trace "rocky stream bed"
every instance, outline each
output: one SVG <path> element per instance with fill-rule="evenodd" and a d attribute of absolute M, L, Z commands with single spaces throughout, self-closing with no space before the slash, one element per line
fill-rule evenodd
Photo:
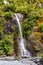
<path fill-rule="evenodd" d="M 43 59 L 42 59 L 38 57 L 26 58 L 22 58 L 19 60 L 15 59 L 12 57 L 13 58 L 9 57 L 5 57 L 7 58 L 0 58 L 0 65 L 43 65 Z"/>

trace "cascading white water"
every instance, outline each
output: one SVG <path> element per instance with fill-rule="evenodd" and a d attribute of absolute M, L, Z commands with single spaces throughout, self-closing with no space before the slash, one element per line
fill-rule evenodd
<path fill-rule="evenodd" d="M 16 13 L 15 15 L 17 22 L 19 28 L 20 38 L 20 42 L 21 54 L 22 57 L 30 57 L 30 53 L 25 49 L 24 42 L 22 34 L 22 31 L 19 19 Z"/>

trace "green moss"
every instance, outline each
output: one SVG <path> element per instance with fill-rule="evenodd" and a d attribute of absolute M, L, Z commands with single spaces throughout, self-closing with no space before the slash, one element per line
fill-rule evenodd
<path fill-rule="evenodd" d="M 6 12 L 10 11 L 15 12 L 15 5 L 13 4 L 5 4 L 3 8 L 3 11 Z"/>
<path fill-rule="evenodd" d="M 41 53 L 40 56 L 43 60 L 43 53 Z"/>
<path fill-rule="evenodd" d="M 42 32 L 43 32 L 43 23 L 39 25 L 39 31 Z"/>
<path fill-rule="evenodd" d="M 12 18 L 13 16 L 11 11 L 7 12 L 4 14 L 5 19 L 8 20 Z"/>
<path fill-rule="evenodd" d="M 41 51 L 39 50 L 41 49 L 36 46 L 34 46 L 34 50 L 37 51 Z"/>

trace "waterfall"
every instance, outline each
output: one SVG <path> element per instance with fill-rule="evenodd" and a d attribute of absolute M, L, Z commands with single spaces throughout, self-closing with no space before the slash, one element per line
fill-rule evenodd
<path fill-rule="evenodd" d="M 30 57 L 30 52 L 27 51 L 25 47 L 23 38 L 22 31 L 19 19 L 16 13 L 15 15 L 17 22 L 19 28 L 20 38 L 20 42 L 21 54 L 22 57 Z"/>
<path fill-rule="evenodd" d="M 23 38 L 22 31 L 19 19 L 16 13 L 15 15 L 17 22 L 19 28 L 20 38 L 20 43 L 21 55 L 23 57 L 30 57 L 30 52 L 28 52 L 25 48 L 24 42 Z M 4 0 L 5 5 L 6 4 L 8 4 L 10 3 L 6 0 Z"/>

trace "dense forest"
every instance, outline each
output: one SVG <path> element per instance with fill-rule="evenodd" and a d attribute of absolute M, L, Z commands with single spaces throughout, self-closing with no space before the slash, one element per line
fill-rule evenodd
<path fill-rule="evenodd" d="M 20 23 L 21 23 L 22 30 L 23 34 L 23 37 L 26 41 L 26 46 L 28 47 L 25 47 L 29 50 L 30 48 L 30 51 L 33 55 L 34 56 L 42 56 L 43 58 L 43 0 L 8 0 L 8 3 L 5 3 L 4 0 L 0 0 L 0 56 L 10 56 L 14 55 L 14 49 L 16 47 L 19 45 L 17 44 L 16 43 L 15 37 L 17 37 L 19 40 L 19 33 L 18 29 L 19 28 L 15 29 L 15 24 L 17 27 L 16 23 L 13 22 L 12 24 L 12 20 L 15 18 L 13 14 L 15 13 L 19 13 L 23 15 L 24 18 L 23 19 Z M 16 53 L 17 51 L 18 48 L 16 48 Z M 14 44 L 14 48 L 13 47 Z M 30 47 L 29 46 L 30 44 Z"/>

